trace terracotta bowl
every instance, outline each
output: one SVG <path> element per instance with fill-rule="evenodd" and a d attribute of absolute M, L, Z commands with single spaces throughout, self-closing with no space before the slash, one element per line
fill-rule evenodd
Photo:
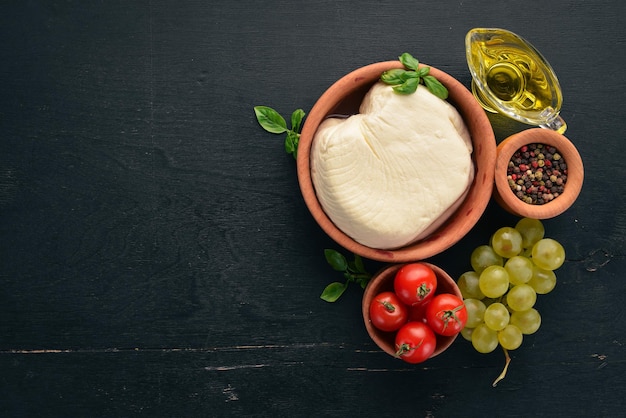
<path fill-rule="evenodd" d="M 458 81 L 449 75 L 431 66 L 430 73 L 446 86 L 449 92 L 448 101 L 456 107 L 462 116 L 471 134 L 473 145 L 473 158 L 475 166 L 475 179 L 465 200 L 453 216 L 429 237 L 404 247 L 392 250 L 386 250 L 368 247 L 356 242 L 336 227 L 323 210 L 316 196 L 311 177 L 309 158 L 313 139 L 319 125 L 329 114 L 356 114 L 363 97 L 384 71 L 394 68 L 402 68 L 400 61 L 387 61 L 373 64 L 357 69 L 338 80 L 319 98 L 309 113 L 304 124 L 299 142 L 297 160 L 297 169 L 300 188 L 307 207 L 318 224 L 333 240 L 346 249 L 365 258 L 384 262 L 395 263 L 426 259 L 447 249 L 456 243 L 470 231 L 482 215 L 492 195 L 496 148 L 495 137 L 490 123 L 483 109 L 470 92 Z"/>
<path fill-rule="evenodd" d="M 395 357 L 396 350 L 395 345 L 395 333 L 380 331 L 372 325 L 369 313 L 369 307 L 374 297 L 384 291 L 393 291 L 393 284 L 396 273 L 406 264 L 397 264 L 386 267 L 374 276 L 370 281 L 364 292 L 362 303 L 362 312 L 366 329 L 368 333 L 377 346 L 387 353 Z M 436 275 L 438 280 L 436 294 L 445 293 L 450 293 L 462 298 L 462 295 L 455 281 L 441 268 L 430 263 L 422 262 L 432 268 Z M 434 352 L 431 356 L 431 358 L 445 351 L 455 340 L 456 336 L 448 337 L 437 335 L 437 344 Z"/>
<path fill-rule="evenodd" d="M 527 217 L 537 219 L 546 219 L 554 217 L 566 211 L 576 200 L 582 188 L 584 176 L 584 170 L 582 160 L 575 146 L 563 135 L 550 130 L 539 128 L 531 128 L 510 136 L 500 143 L 497 148 L 497 156 L 495 170 L 495 180 L 494 199 L 507 211 L 520 217 Z M 554 146 L 566 162 L 568 172 L 563 193 L 548 203 L 540 204 L 531 204 L 521 201 L 510 188 L 507 178 L 507 168 L 513 154 L 523 146 L 534 143 L 539 143 Z"/>

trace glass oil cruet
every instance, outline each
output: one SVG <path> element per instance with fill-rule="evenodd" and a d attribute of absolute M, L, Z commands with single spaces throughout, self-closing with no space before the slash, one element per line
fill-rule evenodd
<path fill-rule="evenodd" d="M 553 69 L 544 57 L 529 43 L 519 36 L 507 30 L 495 28 L 474 28 L 467 33 L 465 41 L 467 63 L 472 76 L 472 93 L 486 111 L 503 114 L 523 123 L 534 125 L 564 133 L 568 126 L 559 114 L 563 100 L 560 85 Z"/>

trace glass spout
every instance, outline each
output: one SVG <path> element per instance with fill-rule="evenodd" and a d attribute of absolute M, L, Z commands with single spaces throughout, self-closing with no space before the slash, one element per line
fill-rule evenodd
<path fill-rule="evenodd" d="M 467 33 L 465 41 L 468 67 L 472 76 L 472 90 L 474 95 L 485 110 L 506 115 L 521 122 L 554 130 L 563 134 L 567 126 L 559 114 L 562 103 L 562 95 L 560 85 L 553 69 L 544 57 L 526 40 L 507 30 L 495 28 L 474 28 Z"/>
<path fill-rule="evenodd" d="M 567 130 L 567 125 L 564 119 L 558 114 L 554 114 L 554 116 L 543 124 L 538 125 L 542 128 L 554 130 L 558 133 L 562 134 Z"/>

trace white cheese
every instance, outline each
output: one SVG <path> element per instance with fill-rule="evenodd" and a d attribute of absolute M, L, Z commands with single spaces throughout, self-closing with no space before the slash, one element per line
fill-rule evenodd
<path fill-rule="evenodd" d="M 320 125 L 313 140 L 311 155 L 311 175 L 319 202 L 327 215 L 339 229 L 359 243 L 373 248 L 390 249 L 401 247 L 426 237 L 444 222 L 462 202 L 473 180 L 474 170 L 471 157 L 472 147 L 470 135 L 459 113 L 453 106 L 430 93 L 425 87 L 420 86 L 414 94 L 402 95 L 394 92 L 391 87 L 379 82 L 368 92 L 360 106 L 360 113 L 346 118 L 329 118 Z"/>

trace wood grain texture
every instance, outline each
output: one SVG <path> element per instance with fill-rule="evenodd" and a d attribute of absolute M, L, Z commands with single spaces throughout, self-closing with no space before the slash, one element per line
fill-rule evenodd
<path fill-rule="evenodd" d="M 523 8 L 499 1 L 438 3 L 400 1 L 388 6 L 377 1 L 310 1 L 222 2 L 155 0 L 88 2 L 3 2 L 0 6 L 0 276 L 0 410 L 3 416 L 371 416 L 408 414 L 414 416 L 479 416 L 496 411 L 499 416 L 616 416 L 626 405 L 620 389 L 626 387 L 624 344 L 626 197 L 624 146 L 624 72 L 624 2 L 555 2 L 526 1 Z M 565 92 L 562 115 L 568 123 L 567 135 L 580 151 L 585 167 L 585 183 L 578 200 L 566 213 L 545 222 L 547 233 L 565 244 L 568 260 L 558 272 L 558 288 L 538 301 L 544 324 L 515 354 L 508 376 L 496 389 L 490 386 L 503 364 L 502 354 L 478 355 L 460 338 L 445 354 L 422 366 L 409 367 L 378 350 L 366 333 L 360 312 L 361 290 L 353 287 L 334 305 L 318 298 L 325 285 L 340 278 L 324 262 L 322 249 L 336 246 L 312 220 L 298 189 L 294 160 L 283 152 L 282 138 L 262 131 L 251 108 L 264 103 L 287 115 L 298 106 L 308 111 L 326 88 L 349 71 L 369 63 L 393 59 L 406 50 L 469 85 L 463 42 L 466 31 L 475 26 L 503 27 L 526 37 L 550 60 Z M 473 230 L 455 246 L 429 260 L 455 277 L 469 269 L 469 253 L 496 229 L 517 220 L 492 203 Z M 497 141 L 526 127 L 490 114 Z M 366 267 L 375 272 L 381 264 L 367 260 Z"/>

